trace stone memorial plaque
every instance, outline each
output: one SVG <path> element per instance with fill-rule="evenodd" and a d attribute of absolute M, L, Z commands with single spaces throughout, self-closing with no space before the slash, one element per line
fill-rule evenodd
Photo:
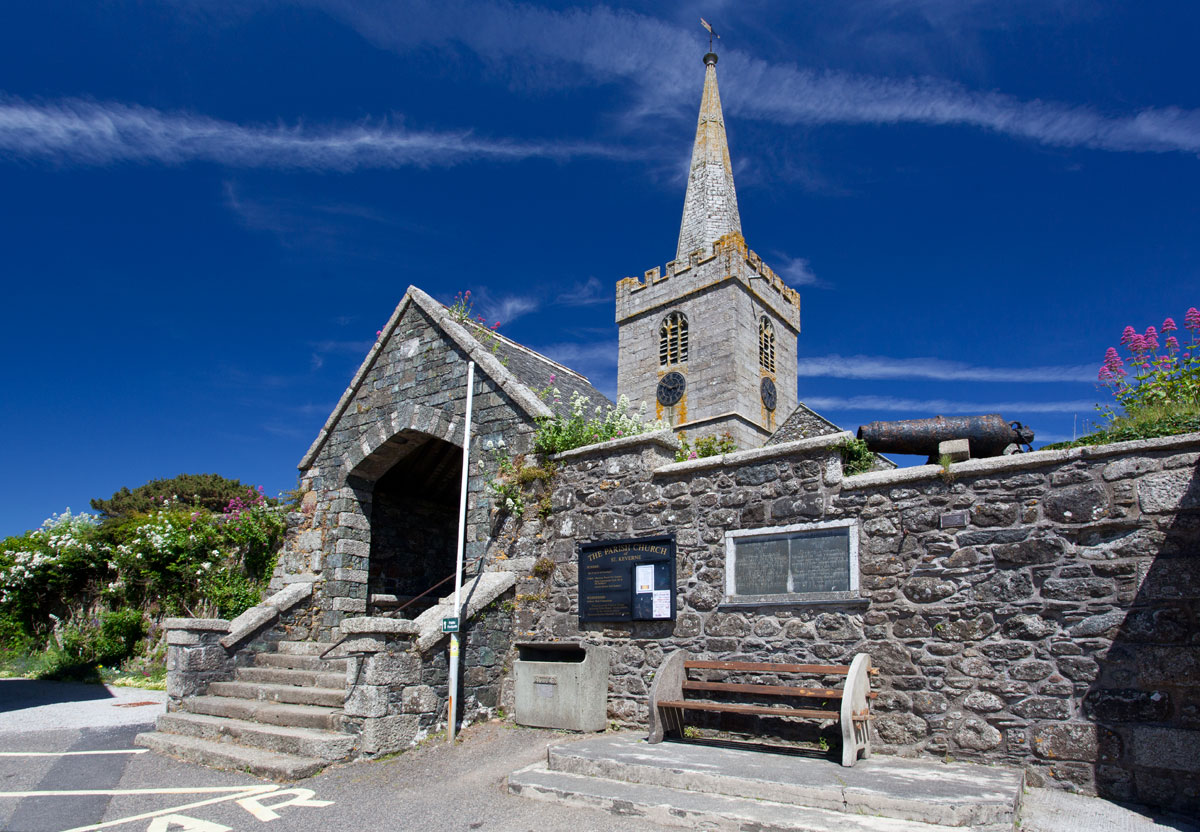
<path fill-rule="evenodd" d="M 673 536 L 589 543 L 578 546 L 579 566 L 579 617 L 581 621 L 624 621 L 675 618 L 675 541 Z M 635 592 L 635 574 L 644 587 L 650 581 L 649 591 Z M 661 592 L 669 592 L 669 612 L 665 615 Z"/>
<path fill-rule="evenodd" d="M 785 538 L 780 539 L 756 540 L 738 544 L 736 565 L 736 584 L 739 594 L 758 595 L 780 594 L 788 592 L 789 555 L 789 541 Z"/>
<path fill-rule="evenodd" d="M 790 557 L 789 562 L 792 585 L 790 591 L 794 593 L 812 593 L 845 592 L 850 590 L 849 558 L 849 534 L 846 528 L 801 533 L 789 539 Z"/>
<path fill-rule="evenodd" d="M 727 603 L 781 603 L 790 600 L 831 600 L 857 597 L 856 558 L 852 535 L 856 533 L 856 525 L 835 520 L 831 525 L 782 527 L 774 531 L 730 533 L 728 544 Z"/>

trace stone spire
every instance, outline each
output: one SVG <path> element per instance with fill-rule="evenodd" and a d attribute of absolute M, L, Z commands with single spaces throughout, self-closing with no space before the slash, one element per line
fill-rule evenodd
<path fill-rule="evenodd" d="M 706 67 L 704 87 L 690 169 L 676 258 L 681 259 L 697 249 L 710 247 L 717 239 L 731 232 L 741 233 L 740 220 L 715 70 L 717 55 L 711 52 L 703 56 Z"/>

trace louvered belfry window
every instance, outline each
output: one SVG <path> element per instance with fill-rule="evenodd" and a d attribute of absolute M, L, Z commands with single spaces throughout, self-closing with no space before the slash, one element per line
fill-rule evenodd
<path fill-rule="evenodd" d="M 767 373 L 775 373 L 775 337 L 773 325 L 767 317 L 763 316 L 760 320 L 759 336 L 760 342 L 760 365 Z"/>
<path fill-rule="evenodd" d="M 668 314 L 660 326 L 660 344 L 659 351 L 660 365 L 664 366 L 683 363 L 688 360 L 688 325 L 686 317 L 679 311 Z"/>

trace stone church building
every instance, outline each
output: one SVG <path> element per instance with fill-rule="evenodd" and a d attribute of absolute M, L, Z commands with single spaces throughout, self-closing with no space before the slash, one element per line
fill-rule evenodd
<path fill-rule="evenodd" d="M 411 286 L 299 465 L 302 494 L 268 599 L 235 620 L 173 619 L 168 622 L 170 712 L 139 742 L 170 754 L 279 777 L 303 777 L 331 761 L 400 751 L 445 726 L 449 698 L 444 617 L 460 618 L 463 674 L 456 701 L 459 720 L 512 712 L 518 645 L 577 642 L 607 648 L 606 719 L 621 727 L 646 726 L 655 673 L 676 649 L 710 661 L 847 663 L 865 652 L 877 670 L 870 728 L 877 752 L 1008 764 L 1037 781 L 1196 813 L 1200 804 L 1200 434 L 902 469 L 846 475 L 839 444 L 852 437 L 798 402 L 797 355 L 801 299 L 744 243 L 717 85 L 715 54 L 709 56 L 675 260 L 617 284 L 618 390 L 668 422 L 672 429 L 620 438 L 538 460 L 530 453 L 538 422 L 552 413 L 537 391 L 549 386 L 607 403 L 582 375 L 510 340 L 479 329 Z M 607 544 L 657 540 L 673 554 L 653 576 L 664 603 L 599 616 L 591 558 Z M 465 525 L 466 578 L 461 609 L 452 603 L 468 362 L 475 362 Z M 741 450 L 721 456 L 676 463 L 677 430 L 693 438 L 728 431 Z M 520 468 L 505 481 L 523 494 L 523 512 L 497 496 L 501 455 Z"/>

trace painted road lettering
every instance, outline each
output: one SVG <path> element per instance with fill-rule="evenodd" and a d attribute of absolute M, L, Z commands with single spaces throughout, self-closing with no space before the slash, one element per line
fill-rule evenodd
<path fill-rule="evenodd" d="M 314 791 L 306 788 L 293 788 L 240 799 L 236 801 L 238 805 L 250 812 L 259 821 L 266 822 L 278 819 L 280 815 L 274 810 L 290 806 L 324 807 L 332 805 L 333 801 L 312 799 L 316 796 Z M 273 800 L 284 795 L 292 795 L 289 799 L 264 805 L 263 801 L 269 799 Z"/>

